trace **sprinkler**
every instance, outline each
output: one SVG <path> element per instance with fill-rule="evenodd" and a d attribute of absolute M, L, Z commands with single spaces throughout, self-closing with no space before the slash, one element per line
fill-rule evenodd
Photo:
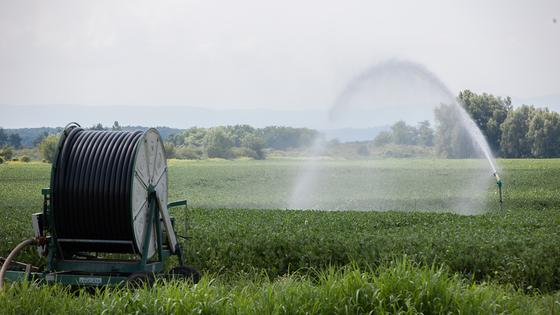
<path fill-rule="evenodd" d="M 499 198 L 500 210 L 503 210 L 503 199 L 502 186 L 503 184 L 501 179 L 500 178 L 498 173 L 494 171 L 493 175 L 496 179 L 496 183 L 498 188 Z"/>

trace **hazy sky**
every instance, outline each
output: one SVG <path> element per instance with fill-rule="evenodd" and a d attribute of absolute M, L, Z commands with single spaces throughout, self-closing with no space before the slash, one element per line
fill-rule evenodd
<path fill-rule="evenodd" d="M 373 64 L 386 59 L 404 59 L 423 64 L 437 75 L 454 91 L 465 88 L 521 98 L 560 94 L 560 1 L 265 1 L 261 0 L 249 1 L 52 1 L 0 0 L 0 104 L 21 105 L 37 104 L 132 105 L 180 105 L 210 108 L 272 108 L 276 109 L 323 108 L 331 104 L 350 78 Z"/>

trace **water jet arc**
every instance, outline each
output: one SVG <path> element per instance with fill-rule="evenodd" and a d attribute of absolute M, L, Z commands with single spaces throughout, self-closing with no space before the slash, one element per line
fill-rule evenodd
<path fill-rule="evenodd" d="M 394 116 L 398 118 L 402 117 L 403 108 L 418 100 L 417 96 L 425 98 L 416 109 L 424 108 L 431 111 L 437 104 L 449 106 L 459 127 L 464 131 L 472 146 L 468 155 L 485 160 L 495 178 L 499 171 L 490 147 L 480 129 L 444 82 L 436 75 L 424 66 L 410 61 L 393 59 L 379 63 L 367 68 L 362 72 L 351 78 L 330 107 L 325 124 L 328 129 L 341 121 L 342 117 L 350 110 L 375 109 L 384 115 L 391 115 L 390 110 L 402 110 Z M 318 185 L 317 181 L 321 172 L 316 158 L 306 162 L 295 182 L 290 201 L 290 208 L 320 208 L 319 202 L 311 203 L 309 201 Z M 486 206 L 457 195 L 454 200 L 442 200 L 443 207 L 466 214 L 472 214 Z M 458 185 L 465 187 L 463 196 L 472 196 L 479 193 L 482 199 L 486 199 L 487 186 L 490 182 L 482 184 L 484 174 L 480 174 L 480 180 L 471 178 L 468 183 L 463 181 Z M 311 150 L 314 157 L 320 157 L 325 151 L 325 145 L 324 141 L 317 140 Z M 500 192 L 500 208 L 503 202 L 501 190 L 502 182 L 498 179 L 498 184 Z M 369 92 L 365 101 L 360 101 L 359 96 Z M 377 187 L 377 192 L 383 192 L 386 187 Z M 376 205 L 372 204 L 368 209 L 375 209 Z M 416 90 L 410 89 L 415 86 Z"/>

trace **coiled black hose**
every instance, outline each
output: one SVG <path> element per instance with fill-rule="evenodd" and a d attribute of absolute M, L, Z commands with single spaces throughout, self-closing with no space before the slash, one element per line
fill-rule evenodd
<path fill-rule="evenodd" d="M 108 131 L 85 130 L 76 126 L 71 126 L 66 131 L 66 135 L 60 147 L 51 178 L 51 201 L 56 237 L 63 240 L 59 243 L 64 252 L 102 252 L 131 253 L 135 251 L 132 244 L 133 234 L 131 211 L 131 188 L 135 154 L 142 132 Z M 94 242 L 97 241 L 130 241 L 130 243 L 122 242 Z M 79 240 L 89 240 L 84 242 Z"/>

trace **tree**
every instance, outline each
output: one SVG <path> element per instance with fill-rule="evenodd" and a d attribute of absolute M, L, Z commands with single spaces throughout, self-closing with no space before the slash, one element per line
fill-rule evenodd
<path fill-rule="evenodd" d="M 436 128 L 435 145 L 437 154 L 446 158 L 469 158 L 475 156 L 475 150 L 471 139 L 466 129 L 456 122 L 461 120 L 459 110 L 453 105 L 442 104 L 435 109 Z"/>
<path fill-rule="evenodd" d="M 402 119 L 391 126 L 391 131 L 384 131 L 379 133 L 373 141 L 374 145 L 378 147 L 391 143 L 402 145 L 411 145 L 434 146 L 434 131 L 430 126 L 430 122 L 426 120 L 418 123 L 418 127 L 409 126 Z"/>
<path fill-rule="evenodd" d="M 528 125 L 527 136 L 526 134 L 527 139 L 531 144 L 531 155 L 534 157 L 554 157 L 560 155 L 560 115 L 555 112 L 551 112 L 547 109 L 536 109 L 532 114 Z"/>
<path fill-rule="evenodd" d="M 228 159 L 233 157 L 230 150 L 233 146 L 233 142 L 231 138 L 229 138 L 225 131 L 225 128 L 221 127 L 216 127 L 208 130 L 206 137 L 206 148 L 207 156 L 211 158 L 217 157 L 218 158 L 224 158 Z"/>
<path fill-rule="evenodd" d="M 368 147 L 365 145 L 360 145 L 357 149 L 357 154 L 361 156 L 369 156 L 370 153 Z"/>
<path fill-rule="evenodd" d="M 523 106 L 509 112 L 506 118 L 500 127 L 501 129 L 501 138 L 500 142 L 501 146 L 501 151 L 506 157 L 521 158 L 530 157 L 531 155 L 532 144 L 527 136 L 529 131 L 529 124 L 536 109 L 532 106 L 523 105 Z M 532 132 L 536 135 L 535 131 Z"/>
<path fill-rule="evenodd" d="M 243 146 L 243 140 L 247 137 L 256 133 L 256 129 L 248 125 L 235 125 L 233 126 L 228 126 L 224 127 L 224 130 L 232 142 L 232 146 L 237 147 L 239 147 Z"/>
<path fill-rule="evenodd" d="M 122 130 L 121 126 L 120 126 L 118 121 L 115 121 L 111 129 L 114 131 L 120 131 Z"/>
<path fill-rule="evenodd" d="M 21 139 L 20 135 L 16 133 L 12 133 L 8 138 L 8 144 L 16 149 L 21 147 Z"/>
<path fill-rule="evenodd" d="M 164 148 L 165 154 L 167 159 L 175 158 L 176 156 L 176 149 L 173 143 L 165 141 L 164 144 Z"/>
<path fill-rule="evenodd" d="M 388 144 L 392 142 L 393 137 L 390 131 L 382 131 L 375 137 L 374 141 L 374 145 L 378 147 L 380 147 Z"/>
<path fill-rule="evenodd" d="M 192 127 L 179 134 L 168 137 L 168 141 L 172 142 L 174 145 L 179 146 L 183 145 L 198 148 L 204 148 L 207 130 L 203 128 Z"/>
<path fill-rule="evenodd" d="M 182 159 L 201 159 L 203 156 L 204 152 L 200 149 L 199 149 L 192 147 L 181 146 L 176 149 L 176 153 L 175 154 L 177 158 Z"/>
<path fill-rule="evenodd" d="M 94 125 L 88 129 L 92 130 L 100 130 L 98 131 L 106 130 L 106 129 L 101 123 L 97 123 L 99 124 Z"/>
<path fill-rule="evenodd" d="M 256 159 L 261 160 L 265 159 L 265 154 L 263 150 L 265 145 L 264 139 L 262 137 L 255 134 L 249 134 L 251 135 L 247 135 L 242 139 L 241 146 L 249 149 L 253 152 L 255 153 L 250 156 Z"/>
<path fill-rule="evenodd" d="M 546 118 L 544 124 L 544 133 L 546 141 L 544 143 L 545 148 L 547 148 L 545 157 L 556 157 L 560 156 L 560 114 L 556 112 L 549 112 L 547 108 Z"/>
<path fill-rule="evenodd" d="M 47 136 L 48 138 L 49 133 L 46 131 L 45 131 L 42 133 L 34 139 L 32 143 L 34 147 L 39 145 Z"/>
<path fill-rule="evenodd" d="M 468 90 L 464 90 L 458 94 L 458 102 L 467 112 L 485 136 L 491 149 L 495 152 L 499 152 L 500 148 L 500 143 L 502 132 L 501 125 L 505 120 L 508 114 L 512 109 L 511 101 L 510 97 L 503 98 L 494 96 L 486 93 L 479 95 Z"/>
<path fill-rule="evenodd" d="M 0 128 L 0 147 L 7 145 L 8 141 L 8 137 L 3 128 Z"/>
<path fill-rule="evenodd" d="M 40 153 L 43 158 L 44 159 L 51 163 L 53 162 L 56 156 L 57 148 L 59 140 L 59 137 L 54 135 L 50 135 L 47 137 L 40 143 L 38 148 Z"/>
<path fill-rule="evenodd" d="M 4 158 L 4 160 L 8 161 L 12 159 L 13 155 L 13 152 L 12 148 L 8 146 L 3 146 L 5 147 L 0 148 L 0 156 Z"/>
<path fill-rule="evenodd" d="M 391 128 L 393 143 L 403 145 L 415 145 L 417 142 L 417 132 L 415 127 L 409 126 L 403 121 L 401 120 L 392 125 Z"/>
<path fill-rule="evenodd" d="M 539 110 L 535 110 L 532 114 L 528 126 L 527 132 L 525 136 L 530 142 L 530 152 L 532 156 L 546 156 L 548 149 L 546 146 L 547 139 L 544 130 L 544 126 L 546 118 L 545 112 Z"/>
<path fill-rule="evenodd" d="M 416 128 L 417 132 L 417 142 L 419 145 L 428 146 L 433 146 L 434 144 L 434 132 L 430 125 L 430 121 L 426 120 L 418 123 L 418 127 Z"/>

